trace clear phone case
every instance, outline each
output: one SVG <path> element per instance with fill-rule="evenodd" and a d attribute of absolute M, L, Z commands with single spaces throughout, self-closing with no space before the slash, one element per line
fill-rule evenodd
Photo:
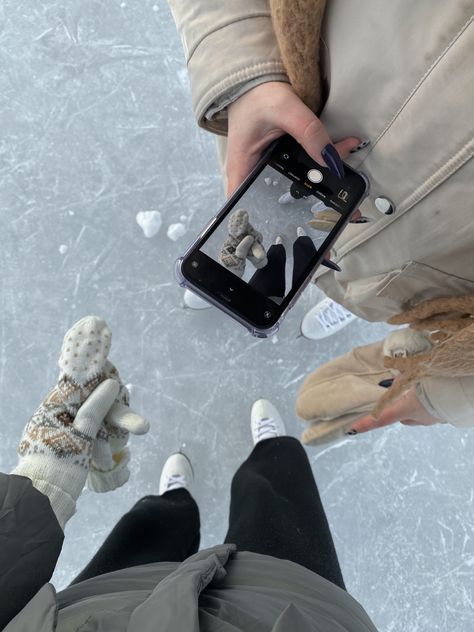
<path fill-rule="evenodd" d="M 236 314 L 230 309 L 210 296 L 203 292 L 197 287 L 186 279 L 182 273 L 181 269 L 182 263 L 187 254 L 194 248 L 194 243 L 184 255 L 176 260 L 175 267 L 175 275 L 180 286 L 184 288 L 188 289 L 225 313 L 241 324 L 254 336 L 260 338 L 264 338 L 271 337 L 279 331 L 280 324 L 288 310 L 294 305 L 295 298 L 290 304 L 277 322 L 268 329 L 260 328 L 253 326 Z"/>
<path fill-rule="evenodd" d="M 241 324 L 254 336 L 260 338 L 267 338 L 273 336 L 280 329 L 280 324 L 288 312 L 294 305 L 311 280 L 320 263 L 318 260 L 310 270 L 299 287 L 295 286 L 294 294 L 279 316 L 277 321 L 270 324 L 266 327 L 257 325 L 251 322 L 252 319 L 243 317 L 238 311 L 220 301 L 211 294 L 204 291 L 185 275 L 183 269 L 183 264 L 191 254 L 197 250 L 204 239 L 219 227 L 219 224 L 234 206 L 233 200 L 240 201 L 242 195 L 241 191 L 245 192 L 252 184 L 256 177 L 255 173 L 260 173 L 268 157 L 277 145 L 278 141 L 267 150 L 254 170 L 234 194 L 209 222 L 182 256 L 177 259 L 175 265 L 175 275 L 180 286 L 191 291 L 212 305 L 216 307 Z M 362 196 L 358 195 L 359 199 L 355 201 L 356 205 L 350 207 L 355 209 L 368 194 L 369 184 L 365 175 L 361 172 L 351 169 L 355 173 L 360 176 L 365 184 L 365 190 Z M 348 215 L 345 221 L 346 223 L 351 215 Z"/>

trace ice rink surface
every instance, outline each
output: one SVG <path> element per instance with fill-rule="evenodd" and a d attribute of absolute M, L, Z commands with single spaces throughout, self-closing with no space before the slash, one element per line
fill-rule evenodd
<path fill-rule="evenodd" d="M 91 312 L 105 317 L 113 332 L 112 359 L 132 388 L 132 404 L 152 421 L 149 437 L 133 439 L 132 477 L 125 487 L 107 495 L 83 492 L 76 515 L 67 526 L 65 545 L 53 579 L 57 588 L 64 587 L 89 559 L 119 517 L 142 495 L 156 492 L 160 469 L 167 455 L 183 446 L 196 468 L 196 497 L 202 512 L 202 546 L 221 542 L 225 535 L 231 476 L 250 450 L 249 411 L 254 398 L 268 397 L 281 409 L 290 434 L 298 436 L 303 427 L 293 414 L 296 392 L 306 373 L 354 346 L 382 338 L 386 327 L 357 321 L 336 336 L 315 344 L 297 337 L 301 316 L 318 298 L 317 291 L 307 291 L 285 322 L 275 341 L 256 340 L 216 310 L 193 312 L 183 307 L 182 292 L 174 280 L 173 262 L 224 200 L 212 136 L 195 127 L 181 45 L 165 0 L 56 0 L 5 0 L 0 4 L 1 110 L 0 163 L 1 232 L 0 375 L 1 430 L 0 469 L 8 472 L 16 462 L 15 451 L 23 426 L 57 376 L 56 363 L 64 332 L 76 320 Z M 395 426 L 308 452 L 333 532 L 348 590 L 363 604 L 381 632 L 471 632 L 474 628 L 474 433 L 448 427 L 412 428 Z M 158 234 L 148 240 L 135 220 L 138 212 L 159 210 L 164 221 Z M 184 222 L 186 234 L 175 242 L 167 237 L 168 226 Z"/>

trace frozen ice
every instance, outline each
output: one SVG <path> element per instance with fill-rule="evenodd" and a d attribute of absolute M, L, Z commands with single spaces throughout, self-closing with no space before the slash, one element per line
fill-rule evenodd
<path fill-rule="evenodd" d="M 248 416 L 254 399 L 269 398 L 280 410 L 289 434 L 299 437 L 304 427 L 294 413 L 296 395 L 304 379 L 313 369 L 355 347 L 383 338 L 390 328 L 358 319 L 332 337 L 315 342 L 299 337 L 302 315 L 322 297 L 315 286 L 307 288 L 278 331 L 278 344 L 256 339 L 217 309 L 183 309 L 183 290 L 174 279 L 174 263 L 183 248 L 162 235 L 146 240 L 134 221 L 138 210 L 157 209 L 166 227 L 178 219 L 186 224 L 188 240 L 195 238 L 226 199 L 216 156 L 215 137 L 198 128 L 194 119 L 181 41 L 165 2 L 137 0 L 110 2 L 7 0 L 1 4 L 1 50 L 9 66 L 0 76 L 2 91 L 2 207 L 8 208 L 0 234 L 1 303 L 0 318 L 0 471 L 9 472 L 17 462 L 16 450 L 24 425 L 57 378 L 57 361 L 64 332 L 78 319 L 90 313 L 104 317 L 113 332 L 111 356 L 126 383 L 132 384 L 131 406 L 152 423 L 147 437 L 131 437 L 131 478 L 123 488 L 103 495 L 86 490 L 79 499 L 77 513 L 69 522 L 53 582 L 61 590 L 81 570 L 122 515 L 143 495 L 156 493 L 163 461 L 184 444 L 195 471 L 195 497 L 201 509 L 202 547 L 222 542 L 227 530 L 229 491 L 233 473 L 252 448 Z M 370 614 L 380 632 L 472 632 L 474 583 L 474 432 L 444 425 L 414 428 L 398 424 L 337 444 L 306 449 L 325 506 L 347 588 Z M 338 105 L 343 119 L 351 120 L 350 103 Z M 57 257 L 60 242 L 69 245 L 67 255 Z M 356 153 L 346 160 L 355 167 L 360 159 Z M 271 189 L 277 198 L 285 189 Z"/>
<path fill-rule="evenodd" d="M 278 180 L 274 180 L 273 182 L 273 186 L 277 186 L 278 184 Z"/>
<path fill-rule="evenodd" d="M 264 180 L 265 184 L 268 186 L 272 185 L 272 178 L 268 177 L 267 176 Z"/>
<path fill-rule="evenodd" d="M 154 210 L 150 211 L 142 211 L 136 214 L 136 221 L 138 225 L 142 228 L 145 237 L 150 238 L 154 237 L 158 233 L 162 225 L 162 221 L 161 212 Z"/>
<path fill-rule="evenodd" d="M 277 344 L 278 342 L 278 337 L 277 335 L 273 335 L 271 339 L 271 340 L 273 344 Z"/>
<path fill-rule="evenodd" d="M 293 203 L 295 200 L 289 191 L 280 196 L 278 200 L 279 204 L 286 204 Z"/>
<path fill-rule="evenodd" d="M 61 244 L 58 249 L 60 254 L 65 254 L 68 250 L 68 246 L 64 244 Z"/>
<path fill-rule="evenodd" d="M 176 241 L 182 237 L 186 232 L 186 226 L 182 223 L 172 223 L 168 228 L 167 233 L 167 237 L 173 241 Z"/>
<path fill-rule="evenodd" d="M 181 222 L 186 222 L 188 218 L 187 217 L 186 215 L 181 215 L 179 219 L 180 219 Z"/>

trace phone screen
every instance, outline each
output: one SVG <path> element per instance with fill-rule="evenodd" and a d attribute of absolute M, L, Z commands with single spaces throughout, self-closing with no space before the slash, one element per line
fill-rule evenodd
<path fill-rule="evenodd" d="M 300 285 L 307 273 L 308 266 L 315 258 L 328 235 L 326 231 L 316 230 L 310 224 L 317 212 L 325 208 L 324 203 L 308 190 L 304 191 L 292 180 L 268 164 L 240 199 L 233 209 L 199 249 L 205 254 L 269 299 L 280 305 L 293 288 Z"/>

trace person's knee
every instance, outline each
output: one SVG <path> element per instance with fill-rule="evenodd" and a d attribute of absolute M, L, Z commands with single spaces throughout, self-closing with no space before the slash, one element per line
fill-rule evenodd
<path fill-rule="evenodd" d="M 156 505 L 159 501 L 160 496 L 156 495 L 147 495 L 138 500 L 132 508 L 129 513 L 136 511 L 144 510 L 148 510 Z"/>
<path fill-rule="evenodd" d="M 145 524 L 164 530 L 172 528 L 176 521 L 184 521 L 192 529 L 199 528 L 200 523 L 198 506 L 187 490 L 183 489 L 178 489 L 161 495 L 149 495 L 142 497 L 124 517 L 137 521 L 141 521 Z"/>
<path fill-rule="evenodd" d="M 246 462 L 250 467 L 258 467 L 261 465 L 264 469 L 269 462 L 277 460 L 288 460 L 292 461 L 298 459 L 306 457 L 306 452 L 298 439 L 290 436 L 279 436 L 274 438 L 263 440 L 256 444 L 251 454 Z"/>

